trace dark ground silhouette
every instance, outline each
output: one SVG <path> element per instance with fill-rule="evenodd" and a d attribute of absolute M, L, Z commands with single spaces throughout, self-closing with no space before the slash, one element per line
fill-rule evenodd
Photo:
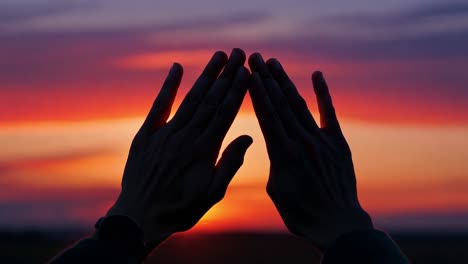
<path fill-rule="evenodd" d="M 217 263 L 307 263 L 311 264 L 318 263 L 318 257 L 314 255 L 312 247 L 304 241 L 289 234 L 224 233 L 214 234 L 204 234 L 191 233 L 174 235 L 150 255 L 145 263 L 202 263 L 206 264 Z M 60 249 L 64 248 L 86 234 L 82 232 L 51 233 L 39 232 L 0 232 L 0 263 L 43 263 L 56 254 Z M 450 263 L 468 263 L 468 232 L 459 234 L 453 233 L 424 234 L 412 233 L 391 233 L 394 239 L 414 264 Z"/>

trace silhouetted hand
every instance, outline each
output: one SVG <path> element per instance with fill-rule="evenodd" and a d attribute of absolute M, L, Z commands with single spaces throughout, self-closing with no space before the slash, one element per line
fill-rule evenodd
<path fill-rule="evenodd" d="M 252 142 L 251 138 L 245 135 L 237 138 L 227 147 L 218 163 L 216 163 L 222 142 L 240 107 L 246 92 L 249 78 L 249 71 L 244 67 L 245 55 L 241 49 L 234 49 L 229 58 L 222 52 L 217 52 L 210 61 L 183 101 L 173 119 L 166 123 L 183 74 L 183 68 L 178 64 L 174 64 L 161 89 L 145 121 L 132 142 L 122 181 L 122 188 L 119 198 L 106 215 L 128 215 L 142 228 L 150 250 L 174 232 L 187 230 L 194 226 L 203 215 L 215 204 L 222 199 L 232 178 L 242 164 L 245 152 Z"/>
<path fill-rule="evenodd" d="M 327 86 L 320 71 L 311 75 L 320 114 L 321 127 L 317 126 L 304 100 L 297 91 L 295 86 L 277 60 L 271 58 L 266 64 L 258 53 L 250 56 L 249 63 L 252 73 L 249 91 L 257 117 L 264 135 L 270 160 L 270 173 L 267 185 L 267 191 L 289 230 L 293 233 L 311 241 L 323 251 L 339 236 L 357 229 L 372 228 L 372 222 L 367 213 L 361 208 L 357 196 L 355 175 L 350 150 L 340 128 Z"/>

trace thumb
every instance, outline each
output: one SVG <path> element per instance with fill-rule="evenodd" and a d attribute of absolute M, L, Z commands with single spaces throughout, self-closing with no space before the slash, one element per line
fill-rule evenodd
<path fill-rule="evenodd" d="M 215 198 L 216 202 L 220 201 L 223 197 L 230 182 L 236 173 L 243 163 L 245 154 L 247 150 L 253 141 L 251 137 L 246 135 L 242 135 L 234 140 L 227 146 L 222 155 L 216 166 L 214 178 L 211 184 L 210 189 L 211 194 Z"/>

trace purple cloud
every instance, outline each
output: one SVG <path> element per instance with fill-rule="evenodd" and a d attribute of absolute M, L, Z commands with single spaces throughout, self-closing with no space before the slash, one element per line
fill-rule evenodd
<path fill-rule="evenodd" d="M 408 26 L 418 24 L 429 23 L 443 19 L 451 19 L 465 17 L 468 12 L 468 3 L 447 1 L 443 3 L 431 3 L 397 10 L 383 13 L 358 12 L 350 14 L 344 14 L 322 17 L 321 20 L 322 20 L 344 26 L 364 27 L 371 28 L 381 27 L 386 28 Z"/>
<path fill-rule="evenodd" d="M 32 19 L 40 18 L 55 15 L 64 14 L 75 11 L 85 11 L 94 8 L 99 7 L 95 1 L 54 1 L 52 2 L 43 2 L 39 4 L 37 3 L 32 4 L 30 3 L 0 3 L 0 24 L 3 25 L 28 21 Z"/>

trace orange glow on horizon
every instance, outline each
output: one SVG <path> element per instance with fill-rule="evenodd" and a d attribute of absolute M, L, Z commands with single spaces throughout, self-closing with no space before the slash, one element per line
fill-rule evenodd
<path fill-rule="evenodd" d="M 80 207 L 70 211 L 68 215 L 90 222 L 105 212 L 117 195 L 129 145 L 144 117 L 131 119 L 99 121 L 52 123 L 36 123 L 9 126 L 0 131 L 0 144 L 6 147 L 0 150 L 0 167 L 6 174 L 0 181 L 3 186 L 13 186 L 0 195 L 0 200 L 19 201 L 44 199 L 54 201 L 65 199 L 96 199 L 97 204 L 90 208 Z M 465 191 L 468 184 L 462 174 L 468 170 L 464 157 L 468 156 L 468 144 L 465 127 L 448 127 L 440 128 L 428 126 L 410 127 L 405 126 L 372 124 L 343 121 L 342 126 L 353 151 L 360 200 L 364 207 L 374 216 L 412 212 L 450 212 L 468 209 L 468 195 Z M 225 140 L 222 149 L 238 135 L 249 134 L 255 141 L 248 151 L 243 165 L 229 187 L 224 200 L 207 213 L 195 230 L 204 231 L 235 230 L 286 230 L 273 204 L 265 192 L 265 187 L 268 176 L 269 162 L 264 141 L 255 116 L 244 112 L 236 118 Z M 445 147 L 450 148 L 451 152 L 440 152 Z"/>

